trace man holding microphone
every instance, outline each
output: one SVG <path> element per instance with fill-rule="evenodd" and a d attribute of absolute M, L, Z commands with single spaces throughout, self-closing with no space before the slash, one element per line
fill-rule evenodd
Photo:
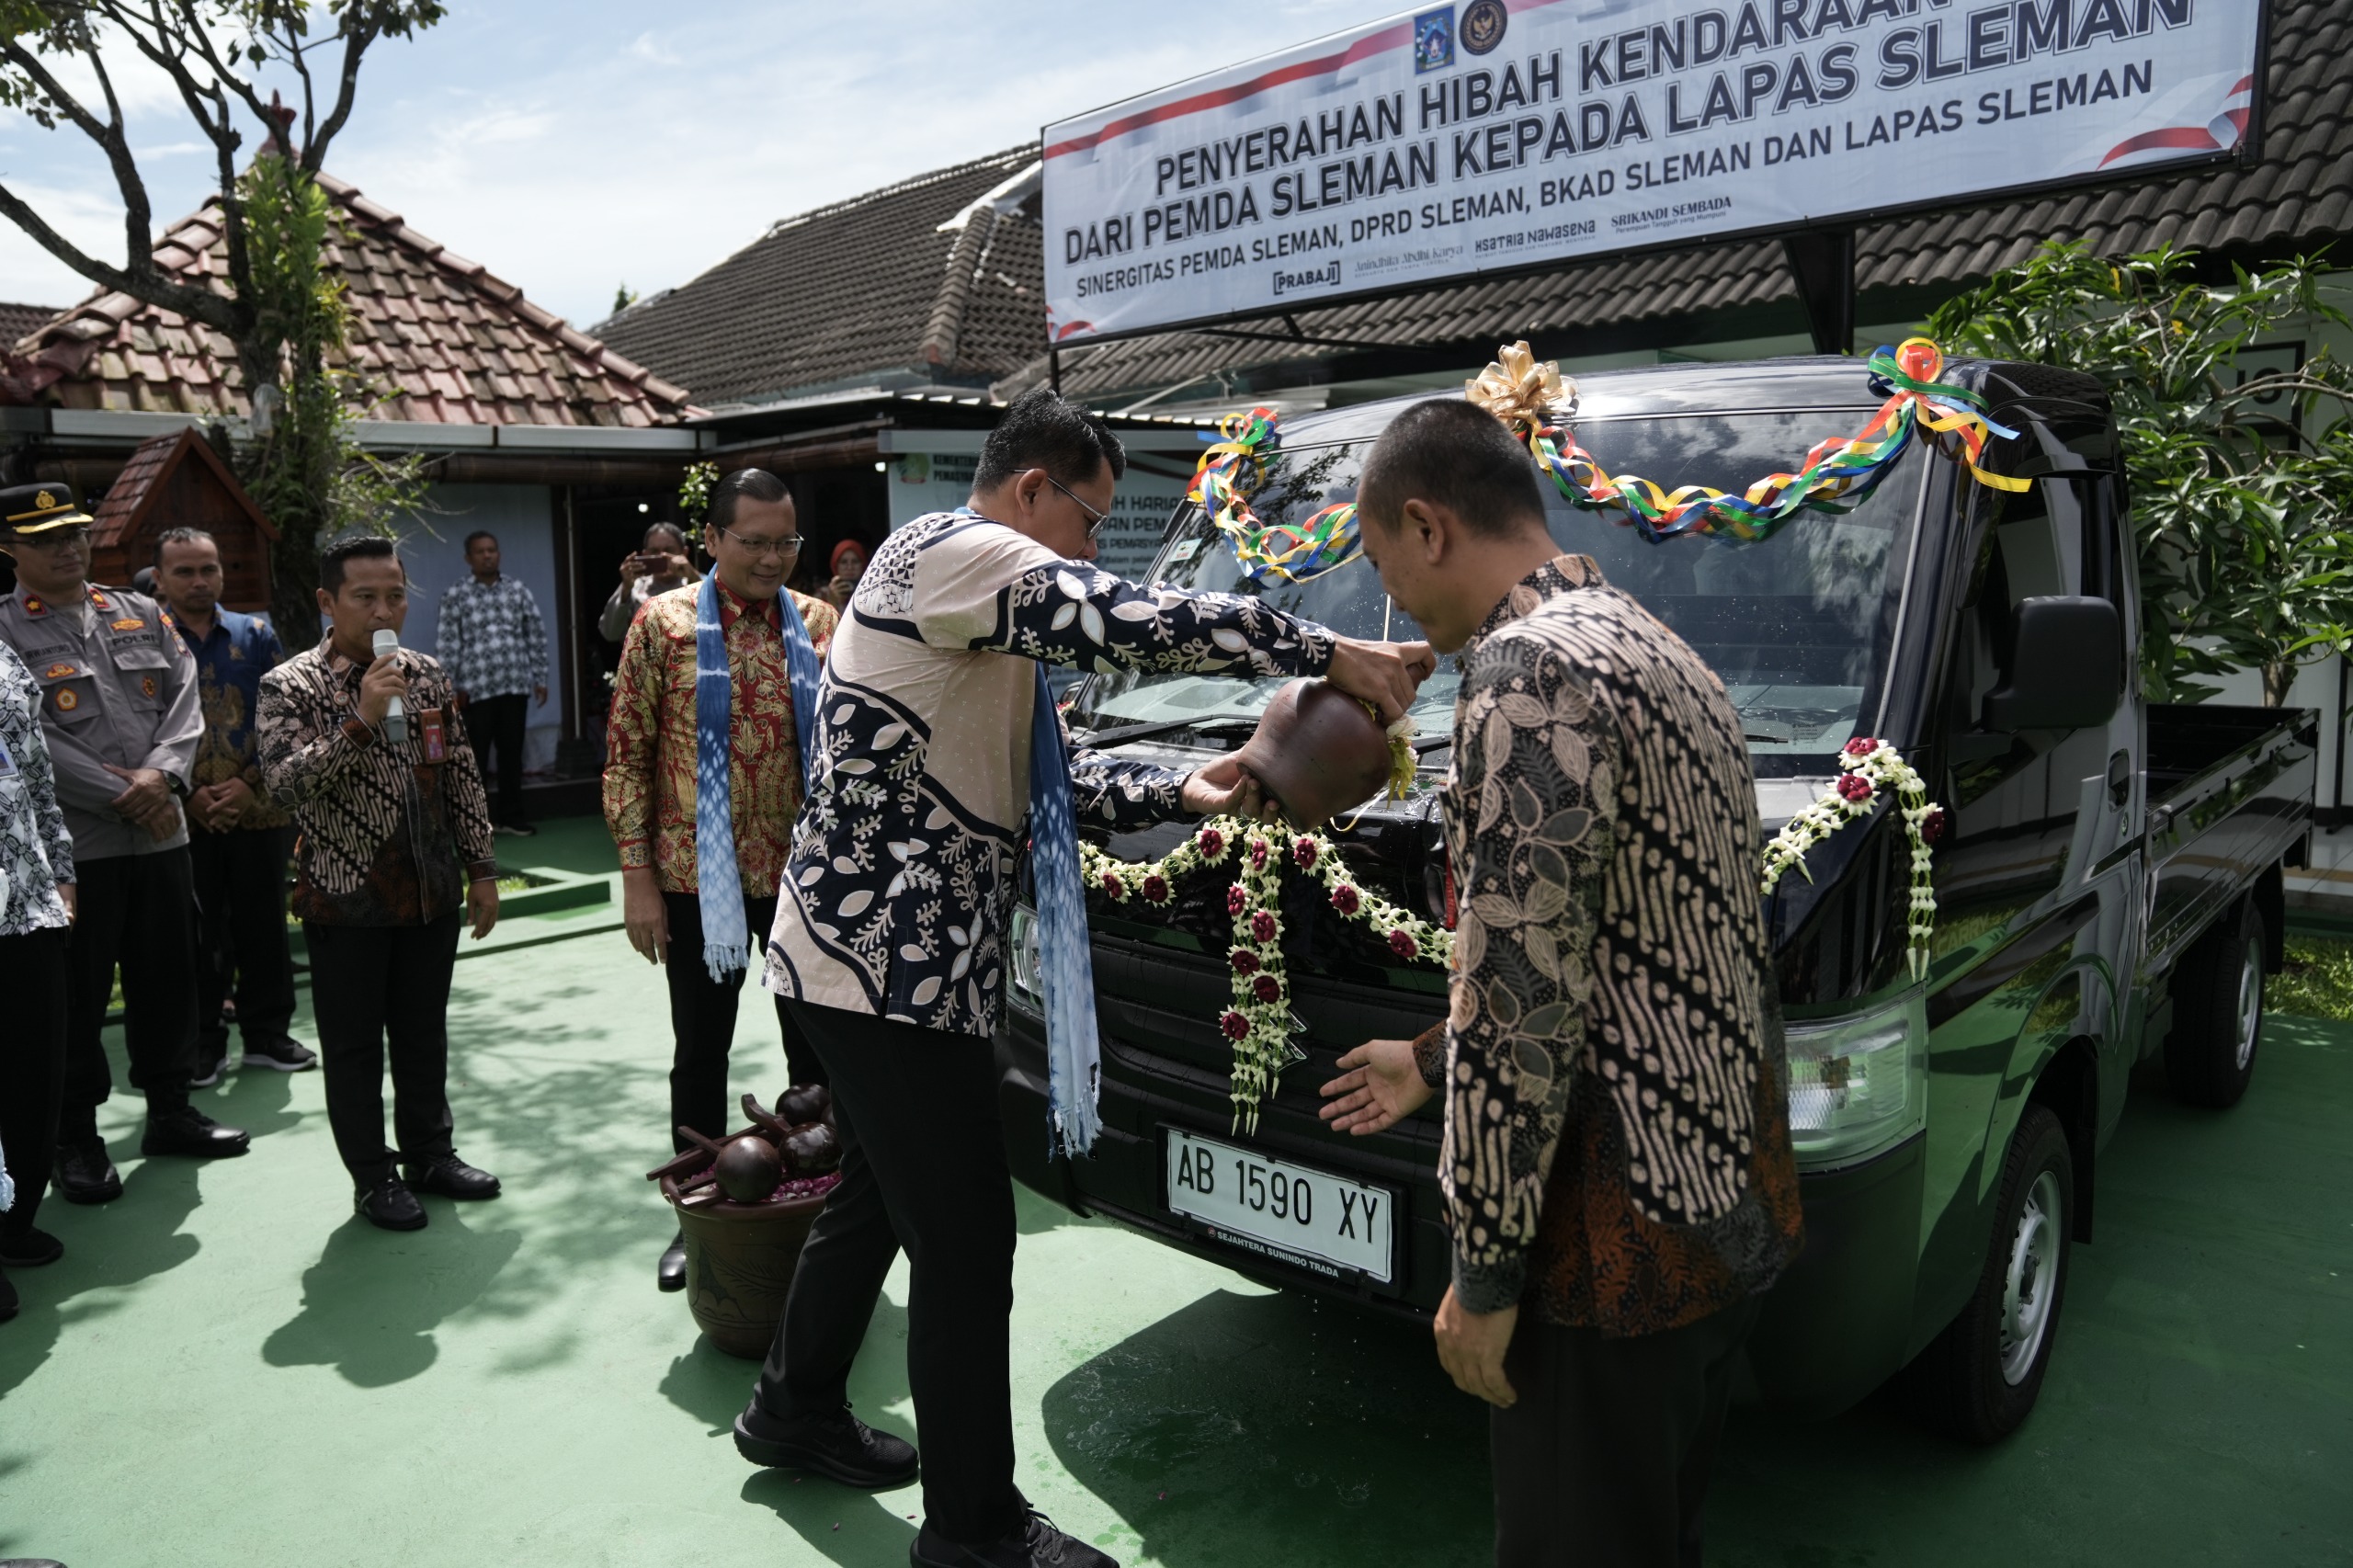
<path fill-rule="evenodd" d="M 462 906 L 477 940 L 490 933 L 497 915 L 496 873 L 487 802 L 449 682 L 435 659 L 392 643 L 408 615 L 407 578 L 391 540 L 378 536 L 336 540 L 321 554 L 317 603 L 332 623 L 328 637 L 263 678 L 258 725 L 261 767 L 272 798 L 293 812 L 301 835 L 292 910 L 304 923 L 330 1119 L 339 1152 L 355 1182 L 357 1212 L 382 1229 L 416 1230 L 428 1222 L 415 1188 L 460 1200 L 495 1198 L 499 1181 L 457 1158 L 447 1096 L 447 1006 Z M 400 1149 L 386 1146 L 381 1084 L 388 1044 Z"/>

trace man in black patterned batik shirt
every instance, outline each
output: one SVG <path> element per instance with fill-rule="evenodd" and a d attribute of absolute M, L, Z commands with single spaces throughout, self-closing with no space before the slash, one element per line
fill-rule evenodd
<path fill-rule="evenodd" d="M 1447 399 L 1408 409 L 1375 445 L 1359 490 L 1366 549 L 1393 598 L 1461 668 L 1444 823 L 1460 902 L 1449 1022 L 1421 1042 L 1376 1041 L 1343 1057 L 1325 1115 L 1349 1131 L 1379 1131 L 1438 1091 L 1447 1096 L 1439 1175 L 1452 1234 L 1452 1280 L 1435 1324 L 1441 1359 L 1461 1387 L 1490 1402 L 1499 1563 L 1699 1568 L 1702 1501 L 1736 1357 L 1766 1290 L 1797 1249 L 1802 1221 L 1786 1118 L 1783 1045 L 1756 887 L 1762 844 L 1751 767 L 1738 718 L 1706 664 L 1584 556 L 1557 554 L 1529 457 L 1498 421 L 1472 403 Z"/>
<path fill-rule="evenodd" d="M 497 920 L 496 867 L 483 787 L 449 680 L 434 659 L 410 649 L 374 654 L 373 634 L 403 628 L 408 609 L 406 576 L 390 540 L 359 536 L 335 542 L 321 553 L 318 606 L 332 623 L 328 636 L 263 678 L 258 722 L 260 763 L 271 798 L 292 812 L 301 833 L 292 912 L 302 920 L 312 969 L 312 993 L 331 1129 L 355 1186 L 356 1211 L 380 1228 L 413 1231 L 428 1222 L 414 1188 L 461 1200 L 496 1198 L 499 1181 L 457 1157 L 448 1094 L 447 1007 L 462 909 L 480 940 Z M 382 1084 L 388 1060 L 395 1094 L 396 1150 L 385 1144 Z M 406 709 L 397 732 L 389 718 L 394 698 Z"/>

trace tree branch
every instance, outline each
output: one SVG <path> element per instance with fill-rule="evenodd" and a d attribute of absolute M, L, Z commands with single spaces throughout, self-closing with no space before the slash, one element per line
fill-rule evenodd
<path fill-rule="evenodd" d="M 0 211 L 56 258 L 101 287 L 122 292 L 234 335 L 241 328 L 231 301 L 202 288 L 193 287 L 167 278 L 148 265 L 133 269 L 118 268 L 86 255 L 50 226 L 36 210 L 4 185 L 0 185 Z"/>
<path fill-rule="evenodd" d="M 336 105 L 303 150 L 302 164 L 306 171 L 314 174 L 320 170 L 327 147 L 349 118 L 355 102 L 358 78 L 363 56 L 380 32 L 376 23 L 361 21 L 357 6 L 346 11 L 343 21 L 345 45 Z"/>

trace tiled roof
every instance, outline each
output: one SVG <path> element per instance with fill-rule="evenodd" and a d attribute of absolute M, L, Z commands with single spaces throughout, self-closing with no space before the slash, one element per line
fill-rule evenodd
<path fill-rule="evenodd" d="M 345 219 L 325 259 L 344 278 L 351 316 L 347 365 L 381 401 L 365 411 L 370 418 L 450 424 L 642 426 L 671 422 L 692 411 L 687 393 L 528 301 L 519 289 L 406 225 L 400 215 L 324 172 L 318 179 Z M 238 415 L 249 412 L 242 375 L 227 336 L 121 293 L 103 290 L 25 335 L 17 349 L 68 369 L 42 400 L 69 408 Z M 155 249 L 156 266 L 184 280 L 206 280 L 225 293 L 226 251 L 218 208 L 211 206 L 171 226 Z"/>
<path fill-rule="evenodd" d="M 59 313 L 55 307 L 0 301 L 0 353 L 5 353 L 9 347 Z"/>
<path fill-rule="evenodd" d="M 1859 321 L 1915 320 L 1932 301 L 2027 258 L 2045 238 L 2076 239 L 2112 255 L 2168 244 L 2254 257 L 2311 252 L 2353 231 L 2353 9 L 2345 0 L 2269 0 L 2269 58 L 2261 158 L 2250 166 L 2224 165 L 2140 182 L 2086 187 L 2030 199 L 1984 204 L 1861 226 L 1858 234 Z M 1552 272 L 1294 313 L 1303 337 L 1462 351 L 1526 335 L 1547 356 L 1673 344 L 1805 331 L 1803 312 L 1778 241 L 1723 244 L 1564 267 Z M 1278 382 L 1334 374 L 1346 348 L 1177 333 L 1065 351 L 1061 360 L 1064 390 L 1096 397 L 1177 384 L 1197 377 L 1268 371 Z M 1044 381 L 1043 358 L 996 387 L 1001 395 Z M 1280 334 L 1281 324 L 1248 329 Z"/>
<path fill-rule="evenodd" d="M 923 176 L 776 223 L 762 237 L 688 283 L 639 301 L 596 328 L 604 340 L 679 383 L 705 406 L 765 403 L 821 389 L 923 384 L 982 386 L 1016 369 L 1044 349 L 1040 233 L 1030 199 L 1024 210 L 1017 189 L 992 205 L 980 199 L 1020 179 L 1040 156 L 1035 142 Z"/>
<path fill-rule="evenodd" d="M 194 461 L 211 472 L 222 492 L 237 505 L 265 538 L 275 541 L 278 533 L 242 485 L 193 426 L 184 426 L 176 430 L 151 437 L 134 449 L 92 515 L 92 545 L 101 550 L 124 544 L 145 510 L 158 483 L 178 461 Z"/>

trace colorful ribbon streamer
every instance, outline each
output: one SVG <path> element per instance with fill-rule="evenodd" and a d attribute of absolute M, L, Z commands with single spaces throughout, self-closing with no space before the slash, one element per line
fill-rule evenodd
<path fill-rule="evenodd" d="M 1274 412 L 1260 407 L 1225 416 L 1218 426 L 1222 439 L 1212 444 L 1199 460 L 1188 498 L 1202 506 L 1215 527 L 1227 538 L 1245 576 L 1262 586 L 1271 578 L 1302 584 L 1351 562 L 1362 552 L 1354 502 L 1324 506 L 1299 525 L 1267 525 L 1259 519 L 1248 502 L 1266 481 L 1269 458 L 1280 443 Z"/>
<path fill-rule="evenodd" d="M 1687 484 L 1670 492 L 1638 475 L 1612 477 L 1575 440 L 1567 425 L 1575 392 L 1550 364 L 1536 364 L 1525 342 L 1510 346 L 1479 380 L 1466 383 L 1466 396 L 1510 426 L 1571 504 L 1593 510 L 1619 509 L 1647 541 L 1720 530 L 1744 540 L 1763 540 L 1801 509 L 1843 512 L 1860 503 L 1892 470 L 1918 428 L 1955 437 L 1967 468 L 1979 482 L 2001 491 L 2025 492 L 2031 482 L 1992 473 L 1981 466 L 1985 439 L 2018 434 L 1987 419 L 1979 394 L 1935 380 L 1944 366 L 1940 349 L 1929 339 L 1914 336 L 1893 349 L 1881 345 L 1867 360 L 1870 388 L 1887 400 L 1861 432 L 1851 437 L 1825 439 L 1811 449 L 1797 472 L 1768 474 L 1737 496 L 1703 485 Z"/>

